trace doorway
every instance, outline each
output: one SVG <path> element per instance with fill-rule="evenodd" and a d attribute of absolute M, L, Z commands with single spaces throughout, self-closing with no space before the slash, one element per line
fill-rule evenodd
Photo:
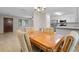
<path fill-rule="evenodd" d="M 13 18 L 4 18 L 4 33 L 11 32 L 13 32 Z"/>

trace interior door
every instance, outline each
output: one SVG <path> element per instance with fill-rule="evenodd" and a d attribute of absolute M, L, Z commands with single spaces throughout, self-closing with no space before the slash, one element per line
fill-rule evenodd
<path fill-rule="evenodd" d="M 4 18 L 4 33 L 7 32 L 13 32 L 13 18 Z"/>

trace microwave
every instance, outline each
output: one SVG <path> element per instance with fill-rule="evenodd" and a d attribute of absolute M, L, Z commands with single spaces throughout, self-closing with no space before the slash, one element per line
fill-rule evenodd
<path fill-rule="evenodd" d="M 66 26 L 67 25 L 66 20 L 60 20 L 60 26 Z"/>

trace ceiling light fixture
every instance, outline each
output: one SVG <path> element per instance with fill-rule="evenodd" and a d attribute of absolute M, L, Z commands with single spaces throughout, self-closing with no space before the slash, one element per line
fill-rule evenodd
<path fill-rule="evenodd" d="M 45 7 L 35 7 L 34 9 L 39 12 L 46 10 L 45 9 Z"/>
<path fill-rule="evenodd" d="M 63 14 L 59 12 L 55 12 L 55 15 L 61 15 Z"/>

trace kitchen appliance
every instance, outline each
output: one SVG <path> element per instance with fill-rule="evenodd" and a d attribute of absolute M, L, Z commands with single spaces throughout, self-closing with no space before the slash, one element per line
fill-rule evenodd
<path fill-rule="evenodd" d="M 66 26 L 67 25 L 66 20 L 60 20 L 60 26 Z"/>

